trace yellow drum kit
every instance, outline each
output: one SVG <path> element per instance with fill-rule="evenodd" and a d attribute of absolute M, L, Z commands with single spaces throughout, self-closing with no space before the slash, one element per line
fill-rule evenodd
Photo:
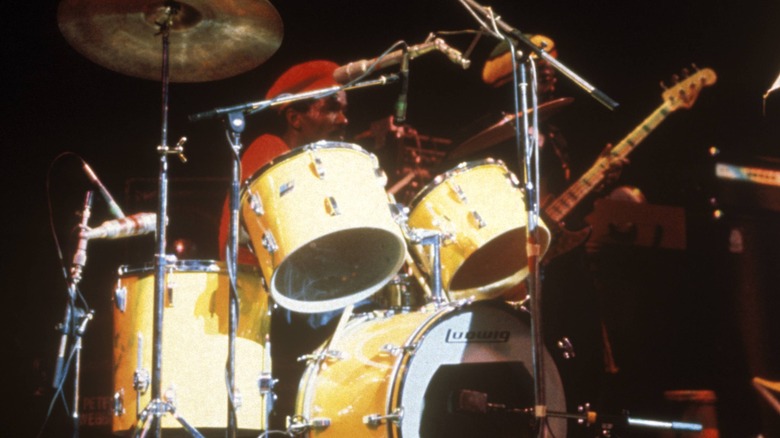
<path fill-rule="evenodd" d="M 339 325 L 326 343 L 305 357 L 308 367 L 300 382 L 295 412 L 289 413 L 289 433 L 328 436 L 443 436 L 508 435 L 534 415 L 532 348 L 528 317 L 519 303 L 505 303 L 501 293 L 527 278 L 525 201 L 517 178 L 500 160 L 467 161 L 433 178 L 407 206 L 395 202 L 386 189 L 387 179 L 377 158 L 357 144 L 324 141 L 297 148 L 273 161 L 242 182 L 239 201 L 240 221 L 260 266 L 238 266 L 235 273 L 224 262 L 166 259 L 150 265 L 120 267 L 114 296 L 113 433 L 147 433 L 150 421 L 163 430 L 185 429 L 191 434 L 227 428 L 255 436 L 268 428 L 268 413 L 272 403 L 273 369 L 286 364 L 271 364 L 270 325 L 273 303 L 293 312 L 314 313 L 344 310 Z M 134 76 L 154 79 L 163 66 L 164 100 L 168 81 L 191 82 L 226 78 L 259 65 L 280 46 L 282 25 L 277 13 L 267 1 L 108 2 L 65 0 L 59 10 L 60 28 L 70 43 L 88 58 L 111 69 Z M 545 377 L 550 409 L 565 411 L 563 387 L 551 360 Z M 468 394 L 490 395 L 490 406 L 504 406 L 499 419 L 462 400 Z M 164 39 L 163 64 L 155 56 L 161 26 L 173 38 L 169 48 Z M 353 305 L 370 298 L 381 309 L 354 313 Z M 550 243 L 550 231 L 542 224 L 541 255 Z M 552 426 L 555 436 L 565 436 L 565 421 Z M 236 302 L 236 326 L 231 327 L 231 298 Z M 226 368 L 223 359 L 228 349 L 236 360 Z M 158 397 L 164 401 L 164 410 L 149 410 Z M 164 112 L 162 158 L 167 155 Z M 161 199 L 160 217 L 165 217 L 165 199 Z M 232 330 L 236 342 L 227 344 Z"/>

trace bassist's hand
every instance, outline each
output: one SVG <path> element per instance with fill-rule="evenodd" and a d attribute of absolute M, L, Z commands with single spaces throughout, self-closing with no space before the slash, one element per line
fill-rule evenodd
<path fill-rule="evenodd" d="M 612 155 L 613 144 L 608 143 L 598 156 L 607 160 L 608 166 L 604 171 L 602 183 L 594 190 L 601 193 L 605 188 L 614 184 L 619 178 L 624 167 L 630 163 L 627 157 L 620 157 Z"/>

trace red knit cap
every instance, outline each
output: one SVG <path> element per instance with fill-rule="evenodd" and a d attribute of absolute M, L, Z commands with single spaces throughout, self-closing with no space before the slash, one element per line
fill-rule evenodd
<path fill-rule="evenodd" d="M 269 89 L 266 95 L 266 99 L 271 99 L 283 94 L 295 94 L 338 85 L 334 79 L 333 74 L 338 65 L 330 61 L 320 60 L 313 60 L 293 66 L 282 74 Z"/>

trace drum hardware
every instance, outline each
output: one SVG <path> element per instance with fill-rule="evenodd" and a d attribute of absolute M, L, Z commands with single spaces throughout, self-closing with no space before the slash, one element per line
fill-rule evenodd
<path fill-rule="evenodd" d="M 336 350 L 324 350 L 314 354 L 309 354 L 300 356 L 296 360 L 299 362 L 313 362 L 320 363 L 328 361 L 339 361 L 345 359 L 343 352 Z"/>
<path fill-rule="evenodd" d="M 383 424 L 391 422 L 397 425 L 400 424 L 403 419 L 404 413 L 404 409 L 401 407 L 399 407 L 390 414 L 385 415 L 377 414 L 370 414 L 363 417 L 363 423 L 372 428 L 375 428 Z"/>
<path fill-rule="evenodd" d="M 407 229 L 408 237 L 412 243 L 422 245 L 423 247 L 427 246 L 431 248 L 432 282 L 432 300 L 437 308 L 450 300 L 443 295 L 441 276 L 441 252 L 442 234 L 436 231 L 431 230 L 413 229 Z"/>
<path fill-rule="evenodd" d="M 417 347 L 417 344 L 410 345 L 398 346 L 391 344 L 385 344 L 380 348 L 380 352 L 388 354 L 392 356 L 398 356 L 402 354 L 407 354 L 405 353 L 413 354 Z"/>
<path fill-rule="evenodd" d="M 288 417 L 286 426 L 288 434 L 295 435 L 300 435 L 312 430 L 323 430 L 328 428 L 331 424 L 331 420 L 327 418 L 317 418 L 307 419 L 297 414 L 296 416 Z"/>

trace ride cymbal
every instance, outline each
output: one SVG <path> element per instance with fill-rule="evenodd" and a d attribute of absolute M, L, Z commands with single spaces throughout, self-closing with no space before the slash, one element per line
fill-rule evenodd
<path fill-rule="evenodd" d="M 161 81 L 163 51 L 161 27 L 169 13 L 172 17 L 169 38 L 169 80 L 173 82 L 204 82 L 227 78 L 255 68 L 267 60 L 281 45 L 283 26 L 278 11 L 266 0 L 189 0 L 178 2 L 165 2 L 158 0 L 63 0 L 58 7 L 58 26 L 68 42 L 79 52 L 90 60 L 111 70 L 131 76 Z"/>
<path fill-rule="evenodd" d="M 516 115 L 510 114 L 503 117 L 500 121 L 469 138 L 462 143 L 449 153 L 448 159 L 458 159 L 463 158 L 511 139 L 514 135 L 515 130 L 514 125 L 515 121 L 522 117 L 522 111 Z M 575 99 L 568 97 L 555 99 L 538 105 L 539 117 L 539 121 L 543 121 L 550 117 L 563 107 L 571 103 Z"/>

